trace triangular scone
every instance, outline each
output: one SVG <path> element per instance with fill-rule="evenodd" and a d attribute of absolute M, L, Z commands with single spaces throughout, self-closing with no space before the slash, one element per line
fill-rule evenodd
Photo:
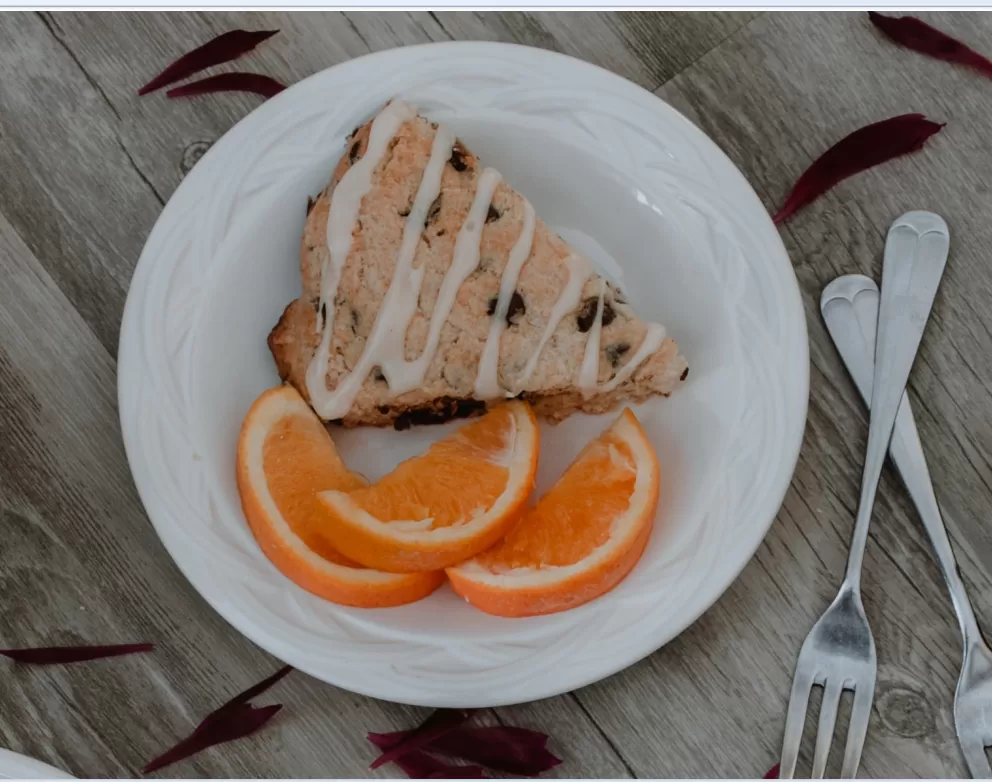
<path fill-rule="evenodd" d="M 687 364 L 661 326 L 639 320 L 619 290 L 594 273 L 589 263 L 534 215 L 531 205 L 455 139 L 450 130 L 419 117 L 409 105 L 396 100 L 353 134 L 329 186 L 309 209 L 301 252 L 303 296 L 289 305 L 267 340 L 281 377 L 300 391 L 322 418 L 349 425 L 406 426 L 470 416 L 512 396 L 529 400 L 539 415 L 555 423 L 578 411 L 602 414 L 626 400 L 641 401 L 654 394 L 668 395 L 688 373 Z"/>

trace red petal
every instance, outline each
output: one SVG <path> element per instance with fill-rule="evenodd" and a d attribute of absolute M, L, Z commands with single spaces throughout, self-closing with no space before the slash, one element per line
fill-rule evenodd
<path fill-rule="evenodd" d="M 412 779 L 442 778 L 463 779 L 482 779 L 486 777 L 483 769 L 477 765 L 461 765 L 451 764 L 436 758 L 421 750 L 413 750 L 392 761 L 398 766 Z"/>
<path fill-rule="evenodd" d="M 890 17 L 869 10 L 869 19 L 887 37 L 896 43 L 910 49 L 941 60 L 957 63 L 972 67 L 992 78 L 992 61 L 964 44 L 943 32 L 912 16 Z"/>
<path fill-rule="evenodd" d="M 404 733 L 405 735 L 377 758 L 369 768 L 374 770 L 386 763 L 394 761 L 412 751 L 422 749 L 444 734 L 465 722 L 471 716 L 472 710 L 452 709 L 437 709 L 426 720 L 417 727 Z"/>
<path fill-rule="evenodd" d="M 286 89 L 286 85 L 270 77 L 259 74 L 244 72 L 232 72 L 209 77 L 188 83 L 169 90 L 166 95 L 170 98 L 189 97 L 220 92 L 252 92 L 267 97 L 271 97 Z"/>
<path fill-rule="evenodd" d="M 279 30 L 263 31 L 249 31 L 238 29 L 220 35 L 203 45 L 184 55 L 170 65 L 138 91 L 138 95 L 143 95 L 167 85 L 186 78 L 209 67 L 231 61 L 254 49 L 257 45 L 276 34 Z"/>
<path fill-rule="evenodd" d="M 775 764 L 763 777 L 763 779 L 775 779 L 779 778 L 780 770 L 780 764 Z"/>
<path fill-rule="evenodd" d="M 135 644 L 94 646 L 45 647 L 29 649 L 14 649 L 0 650 L 0 655 L 5 656 L 19 663 L 30 664 L 60 664 L 86 661 L 103 658 L 119 656 L 152 651 L 155 645 L 148 643 Z"/>
<path fill-rule="evenodd" d="M 463 725 L 444 733 L 425 747 L 426 751 L 439 753 L 477 763 L 492 769 L 522 776 L 535 776 L 560 764 L 561 760 L 545 749 L 548 738 L 546 734 L 522 728 L 501 726 L 483 727 L 467 727 Z M 397 744 L 407 735 L 408 730 L 384 734 L 371 733 L 367 735 L 371 742 L 381 749 L 389 749 Z"/>
<path fill-rule="evenodd" d="M 209 747 L 248 736 L 260 729 L 282 708 L 281 703 L 258 708 L 246 703 L 241 704 L 226 712 L 222 719 L 207 719 L 188 737 L 152 761 L 142 769 L 142 773 L 149 773 L 191 756 Z"/>
<path fill-rule="evenodd" d="M 921 149 L 926 141 L 945 125 L 927 120 L 922 114 L 907 114 L 894 117 L 858 129 L 831 147 L 806 170 L 796 183 L 782 207 L 773 219 L 777 225 L 846 178 L 892 159 Z"/>
<path fill-rule="evenodd" d="M 258 730 L 282 708 L 280 704 L 257 708 L 247 702 L 266 691 L 294 669 L 290 666 L 284 666 L 274 674 L 240 693 L 207 715 L 190 735 L 160 756 L 150 762 L 142 771 L 147 773 L 171 764 L 195 754 L 211 746 L 247 736 Z"/>
<path fill-rule="evenodd" d="M 286 665 L 270 676 L 253 686 L 248 688 L 227 702 L 209 715 L 207 719 L 240 705 L 245 703 L 268 690 L 287 675 L 294 670 L 292 666 Z"/>

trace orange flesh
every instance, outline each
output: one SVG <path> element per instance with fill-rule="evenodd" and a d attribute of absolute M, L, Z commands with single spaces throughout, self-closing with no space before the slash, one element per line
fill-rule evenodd
<path fill-rule="evenodd" d="M 583 559 L 609 540 L 613 524 L 628 508 L 636 477 L 634 462 L 629 446 L 610 431 L 590 443 L 557 483 L 500 543 L 477 557 L 478 563 L 495 571 L 524 567 L 555 566 L 571 565 Z"/>
<path fill-rule="evenodd" d="M 485 416 L 464 426 L 453 436 L 436 442 L 423 454 L 406 461 L 374 485 L 350 492 L 351 498 L 362 508 L 381 521 L 418 521 L 432 517 L 433 523 L 424 530 L 450 526 L 457 522 L 473 518 L 473 510 L 480 514 L 489 509 L 506 488 L 510 470 L 500 462 L 512 447 L 515 423 L 511 413 L 498 408 Z"/>
<path fill-rule="evenodd" d="M 331 444 L 323 427 L 313 416 L 287 415 L 272 427 L 263 444 L 263 465 L 271 495 L 287 523 L 311 550 L 332 563 L 355 568 L 363 567 L 338 552 L 328 540 L 322 522 L 327 516 L 327 508 L 316 499 L 316 492 L 333 489 L 347 491 L 364 486 L 365 482 L 348 470 Z"/>

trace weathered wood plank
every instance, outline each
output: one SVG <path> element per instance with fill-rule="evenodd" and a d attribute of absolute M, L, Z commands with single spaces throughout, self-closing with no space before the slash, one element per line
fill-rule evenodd
<path fill-rule="evenodd" d="M 924 445 L 957 551 L 980 615 L 992 621 L 989 532 L 984 513 L 990 502 L 990 369 L 987 361 L 992 317 L 988 309 L 989 261 L 992 160 L 981 152 L 992 113 L 989 84 L 979 76 L 897 48 L 877 35 L 864 14 L 766 14 L 657 91 L 717 140 L 773 209 L 814 156 L 858 126 L 903 112 L 920 111 L 949 125 L 923 152 L 858 176 L 789 221 L 782 230 L 803 291 L 810 334 L 812 373 L 809 417 L 802 457 L 781 513 L 759 554 L 716 607 L 674 643 L 623 674 L 577 694 L 615 743 L 636 733 L 673 738 L 621 744 L 624 755 L 638 776 L 760 774 L 777 759 L 793 667 L 803 638 L 836 591 L 843 570 L 859 490 L 867 428 L 866 415 L 820 320 L 818 304 L 821 288 L 838 274 L 858 271 L 879 278 L 885 231 L 896 215 L 913 208 L 930 208 L 946 216 L 952 231 L 952 256 L 910 385 Z M 961 649 L 948 598 L 920 524 L 896 478 L 886 470 L 865 563 L 864 597 L 879 651 L 878 690 L 861 772 L 868 776 L 956 776 L 966 773 L 955 742 L 951 708 Z M 927 14 L 935 24 L 975 43 L 992 40 L 992 18 L 983 14 Z M 804 759 L 807 774 L 814 726 L 807 725 Z M 833 773 L 839 772 L 840 751 L 832 759 Z"/>
<path fill-rule="evenodd" d="M 15 226 L 28 245 L 109 351 L 116 352 L 116 337 L 131 270 L 162 205 L 142 179 L 123 145 L 120 122 L 99 92 L 74 63 L 72 56 L 54 40 L 37 14 L 6 13 L 0 26 L 0 170 L 0 209 Z"/>

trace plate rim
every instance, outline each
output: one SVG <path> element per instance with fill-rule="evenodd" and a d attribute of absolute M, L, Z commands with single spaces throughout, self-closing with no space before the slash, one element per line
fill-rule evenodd
<path fill-rule="evenodd" d="M 779 275 L 786 289 L 782 295 L 791 302 L 795 321 L 802 331 L 795 360 L 802 371 L 797 392 L 801 392 L 801 421 L 798 413 L 794 436 L 783 451 L 783 463 L 791 466 L 776 477 L 776 487 L 767 493 L 769 507 L 774 496 L 774 507 L 746 557 L 742 557 L 739 567 L 727 568 L 712 599 L 652 639 L 649 648 L 636 647 L 632 653 L 618 655 L 590 670 L 586 676 L 572 676 L 567 686 L 554 685 L 546 688 L 533 697 L 489 698 L 483 703 L 443 697 L 411 699 L 389 695 L 364 686 L 363 678 L 347 679 L 346 674 L 334 681 L 305 664 L 291 663 L 304 673 L 361 695 L 419 706 L 504 706 L 557 695 L 600 681 L 634 664 L 671 642 L 693 624 L 725 594 L 754 556 L 773 525 L 793 479 L 800 454 L 808 415 L 810 374 L 808 332 L 799 283 L 782 239 L 756 192 L 738 167 L 706 133 L 662 98 L 626 78 L 593 63 L 556 52 L 518 44 L 494 42 L 450 41 L 420 44 L 377 51 L 337 63 L 308 76 L 253 110 L 224 133 L 203 156 L 196 166 L 208 164 L 223 140 L 247 123 L 275 115 L 286 96 L 333 71 L 376 60 L 384 60 L 402 51 L 439 51 L 479 53 L 517 51 L 520 55 L 562 61 L 569 67 L 599 71 L 636 98 L 656 100 L 721 162 L 735 173 L 774 230 L 775 255 L 780 262 Z M 153 515 L 154 501 L 147 486 L 143 488 L 134 465 L 133 453 L 137 437 L 132 424 L 125 420 L 125 403 L 129 380 L 133 375 L 129 354 L 139 348 L 133 344 L 139 305 L 133 283 L 142 266 L 152 262 L 145 252 L 169 207 L 196 179 L 187 174 L 170 197 L 147 238 L 132 277 L 122 318 L 118 350 L 118 404 L 122 435 L 132 477 L 149 520 L 170 557 L 199 595 L 238 632 L 279 659 L 290 661 L 292 648 L 271 637 L 265 637 L 255 622 L 228 608 L 209 588 L 205 590 L 171 544 Z"/>
<path fill-rule="evenodd" d="M 38 760 L 29 756 L 6 749 L 0 748 L 0 779 L 73 779 L 74 777 L 61 769 Z M 13 776 L 5 776 L 11 772 Z"/>

